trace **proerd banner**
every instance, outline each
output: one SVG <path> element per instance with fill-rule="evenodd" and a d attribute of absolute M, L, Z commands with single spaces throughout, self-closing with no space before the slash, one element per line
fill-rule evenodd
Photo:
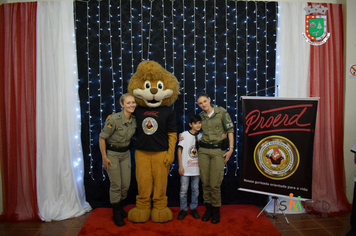
<path fill-rule="evenodd" d="M 302 199 L 312 199 L 312 160 L 315 125 L 317 112 L 318 98 L 299 98 L 295 99 L 285 98 L 255 97 L 242 97 L 243 111 L 243 153 L 241 171 L 240 185 L 239 190 L 259 193 L 274 196 L 290 196 L 299 197 Z"/>

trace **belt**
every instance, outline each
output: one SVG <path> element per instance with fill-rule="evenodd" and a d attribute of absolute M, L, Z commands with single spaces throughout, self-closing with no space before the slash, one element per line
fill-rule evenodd
<path fill-rule="evenodd" d="M 119 152 L 125 152 L 129 150 L 130 150 L 131 146 L 130 148 L 130 145 L 126 147 L 118 147 L 114 145 L 107 144 L 106 149 L 107 147 L 107 151 L 108 150 Z"/>
<path fill-rule="evenodd" d="M 212 143 L 205 143 L 201 142 L 199 143 L 200 147 L 211 149 L 221 149 L 222 145 L 221 143 L 214 144 Z"/>

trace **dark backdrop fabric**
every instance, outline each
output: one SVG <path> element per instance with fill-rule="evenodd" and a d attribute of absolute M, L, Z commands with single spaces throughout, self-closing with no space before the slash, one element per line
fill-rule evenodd
<path fill-rule="evenodd" d="M 278 6 L 276 2 L 268 2 L 205 0 L 188 1 L 150 0 L 115 1 L 103 0 L 101 1 L 75 1 L 75 11 L 80 103 L 81 101 L 82 140 L 85 172 L 84 179 L 87 200 L 93 208 L 109 206 L 109 181 L 106 173 L 102 168 L 102 161 L 98 143 L 99 134 L 108 115 L 121 110 L 119 99 L 122 93 L 127 92 L 128 82 L 140 62 L 144 60 L 155 60 L 176 76 L 181 86 L 181 94 L 173 106 L 177 115 L 178 133 L 188 129 L 188 119 L 192 114 L 202 112 L 195 102 L 198 92 L 206 92 L 211 98 L 213 103 L 226 108 L 235 124 L 235 150 L 226 166 L 222 188 L 222 204 L 243 203 L 265 204 L 266 196 L 237 191 L 241 166 L 242 146 L 242 113 L 241 96 L 274 96 L 277 16 Z M 169 206 L 179 206 L 179 179 L 177 157 L 172 165 L 168 181 L 167 195 Z M 134 203 L 137 192 L 137 184 L 135 178 L 134 149 L 132 155 L 132 180 L 126 203 Z M 202 204 L 202 193 L 199 199 Z"/>

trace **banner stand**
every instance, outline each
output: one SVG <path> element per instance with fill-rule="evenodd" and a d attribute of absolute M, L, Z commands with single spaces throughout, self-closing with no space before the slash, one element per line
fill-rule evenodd
<path fill-rule="evenodd" d="M 277 204 L 276 204 L 277 202 L 280 206 L 280 203 L 278 199 L 278 197 L 274 196 L 272 196 L 270 200 L 261 211 L 257 216 L 256 218 L 258 218 L 264 211 L 269 205 L 272 201 L 273 200 L 274 202 L 273 215 L 270 214 L 272 218 L 276 218 L 276 208 Z M 283 211 L 282 212 L 287 223 L 289 226 L 289 222 L 287 218 L 287 217 Z"/>

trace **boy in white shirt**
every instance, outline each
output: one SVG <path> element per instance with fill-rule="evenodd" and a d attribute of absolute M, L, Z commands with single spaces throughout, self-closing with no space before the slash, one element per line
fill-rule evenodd
<path fill-rule="evenodd" d="M 178 151 L 179 173 L 181 176 L 180 201 L 180 211 L 177 218 L 179 220 L 183 220 L 187 214 L 187 193 L 189 185 L 189 181 L 191 178 L 191 196 L 190 213 L 195 219 L 199 219 L 200 215 L 197 213 L 196 208 L 198 206 L 199 186 L 199 182 L 200 178 L 199 174 L 198 153 L 198 142 L 201 138 L 201 134 L 199 134 L 202 125 L 200 115 L 192 115 L 189 120 L 190 120 L 189 125 L 192 129 L 188 131 L 185 131 L 181 134 L 181 138 L 178 144 Z"/>

